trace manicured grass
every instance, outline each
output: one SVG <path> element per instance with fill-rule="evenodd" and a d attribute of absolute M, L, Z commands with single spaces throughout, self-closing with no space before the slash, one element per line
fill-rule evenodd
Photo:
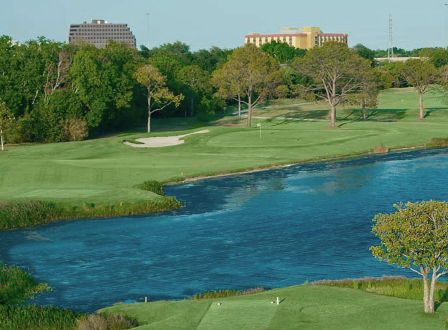
<path fill-rule="evenodd" d="M 305 285 L 272 290 L 247 296 L 204 300 L 189 300 L 176 302 L 164 301 L 145 304 L 117 305 L 106 309 L 106 311 L 121 312 L 137 319 L 142 325 L 136 329 L 143 330 L 181 330 L 197 330 L 243 329 L 248 330 L 271 329 L 344 330 L 356 329 L 371 330 L 418 330 L 441 330 L 445 328 L 442 317 L 448 317 L 448 307 L 444 304 L 440 306 L 435 315 L 424 315 L 421 301 L 401 299 L 383 296 L 352 289 L 323 286 Z M 271 304 L 277 297 L 281 299 L 280 305 Z M 223 303 L 219 307 L 218 302 Z"/>
<path fill-rule="evenodd" d="M 341 108 L 338 116 L 341 129 L 329 130 L 327 121 L 308 122 L 277 120 L 254 120 L 254 125 L 262 123 L 262 138 L 257 127 L 248 129 L 240 126 L 245 123 L 232 117 L 221 118 L 209 126 L 210 133 L 187 136 L 183 145 L 153 149 L 134 148 L 124 145 L 121 141 L 149 136 L 142 132 L 126 133 L 110 137 L 78 142 L 21 146 L 8 146 L 8 151 L 0 153 L 0 200 L 13 201 L 35 200 L 61 202 L 71 205 L 100 204 L 111 204 L 157 200 L 161 197 L 151 192 L 139 189 L 142 183 L 149 180 L 163 182 L 219 173 L 239 171 L 270 166 L 366 153 L 381 144 L 391 148 L 425 145 L 433 138 L 448 138 L 448 112 L 442 94 L 427 94 L 427 105 L 432 111 L 423 122 L 417 120 L 417 95 L 410 89 L 400 90 L 388 90 L 380 96 L 380 109 L 371 112 L 368 121 L 359 121 L 359 111 Z M 271 102 L 273 108 L 257 110 L 255 115 L 265 115 L 270 119 L 275 111 L 288 111 L 307 118 L 326 118 L 327 104 L 317 104 L 294 106 L 301 100 L 288 100 L 284 102 Z M 189 124 L 198 126 L 196 122 L 177 119 L 171 123 L 163 121 L 164 128 L 182 128 Z M 166 136 L 190 133 L 199 129 L 150 133 L 150 136 Z"/>

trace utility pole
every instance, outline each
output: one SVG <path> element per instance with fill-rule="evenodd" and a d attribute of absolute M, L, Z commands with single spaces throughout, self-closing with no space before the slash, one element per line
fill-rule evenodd
<path fill-rule="evenodd" d="M 392 14 L 390 14 L 389 17 L 389 36 L 388 53 L 388 61 L 390 64 L 391 58 L 395 57 L 394 56 L 393 49 L 393 43 L 392 26 Z"/>
<path fill-rule="evenodd" d="M 150 20 L 149 18 L 150 14 L 148 13 L 146 13 L 147 19 L 147 47 L 149 51 L 150 43 L 149 41 L 150 37 L 149 27 L 150 25 Z"/>

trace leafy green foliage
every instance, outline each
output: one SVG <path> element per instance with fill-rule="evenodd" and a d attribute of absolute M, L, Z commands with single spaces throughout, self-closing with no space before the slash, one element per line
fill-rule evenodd
<path fill-rule="evenodd" d="M 178 95 L 174 95 L 166 85 L 166 77 L 155 67 L 149 64 L 147 64 L 140 67 L 134 74 L 135 79 L 146 89 L 147 109 L 148 115 L 147 130 L 148 134 L 151 130 L 151 115 L 156 112 L 160 111 L 172 104 L 177 107 L 179 106 L 184 97 L 182 94 Z"/>
<path fill-rule="evenodd" d="M 424 305 L 426 313 L 434 313 L 434 297 L 435 283 L 440 277 L 448 273 L 448 202 L 428 201 L 430 202 L 413 203 L 409 202 L 404 205 L 394 205 L 397 211 L 391 214 L 379 214 L 375 216 L 372 231 L 380 240 L 380 245 L 370 247 L 372 254 L 380 260 L 409 269 L 423 277 L 424 291 Z M 432 272 L 430 288 L 428 281 Z"/>
<path fill-rule="evenodd" d="M 235 50 L 228 58 L 228 62 L 213 74 L 213 80 L 215 85 L 218 89 L 218 94 L 225 98 L 230 98 L 239 102 L 239 114 L 241 102 L 248 106 L 247 122 L 247 126 L 251 127 L 252 109 L 262 102 L 274 96 L 277 88 L 282 82 L 282 73 L 280 70 L 278 62 L 265 53 L 253 44 L 248 44 Z"/>
<path fill-rule="evenodd" d="M 286 43 L 278 42 L 274 40 L 269 43 L 262 45 L 261 49 L 272 57 L 278 60 L 281 64 L 287 63 L 291 61 L 297 57 L 304 57 L 307 52 L 305 49 L 298 49 L 292 46 L 290 46 Z"/>
<path fill-rule="evenodd" d="M 366 60 L 357 55 L 354 51 L 349 49 L 346 44 L 337 42 L 327 42 L 321 47 L 317 47 L 310 50 L 305 57 L 296 59 L 293 64 L 293 69 L 304 78 L 301 87 L 304 95 L 311 93 L 317 97 L 327 101 L 331 109 L 330 127 L 334 129 L 336 120 L 336 110 L 337 106 L 347 101 L 350 95 L 359 93 L 366 82 L 366 76 L 370 70 L 370 63 Z"/>

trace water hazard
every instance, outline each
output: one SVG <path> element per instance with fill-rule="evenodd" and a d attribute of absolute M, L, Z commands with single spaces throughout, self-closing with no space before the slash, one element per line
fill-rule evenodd
<path fill-rule="evenodd" d="M 390 212 L 394 202 L 426 200 L 448 200 L 448 150 L 431 150 L 376 157 L 364 157 L 347 161 L 300 165 L 277 170 L 204 180 L 193 183 L 167 187 L 167 194 L 174 195 L 185 203 L 186 207 L 179 211 L 150 216 L 104 219 L 65 221 L 26 229 L 0 232 L 0 259 L 30 270 L 39 281 L 48 283 L 55 291 L 40 295 L 34 302 L 41 304 L 52 304 L 77 310 L 90 312 L 117 302 L 129 300 L 141 301 L 147 295 L 150 300 L 181 299 L 203 291 L 228 288 L 277 287 L 301 284 L 308 280 L 331 279 L 398 274 L 413 275 L 407 272 L 380 262 L 373 258 L 367 248 L 377 241 L 370 232 L 373 216 L 380 212 Z"/>

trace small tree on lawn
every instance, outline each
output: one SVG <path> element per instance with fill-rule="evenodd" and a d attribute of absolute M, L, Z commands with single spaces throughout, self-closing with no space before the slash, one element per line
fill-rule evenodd
<path fill-rule="evenodd" d="M 4 102 L 0 99 L 0 139 L 1 151 L 4 151 L 4 142 L 5 142 L 4 138 L 4 134 L 6 131 L 11 125 L 14 119 L 14 117 L 6 106 Z"/>
<path fill-rule="evenodd" d="M 434 293 L 437 280 L 442 276 L 448 273 L 448 203 L 435 201 L 417 203 L 408 203 L 404 205 L 394 205 L 397 211 L 391 214 L 377 214 L 373 220 L 375 222 L 372 231 L 381 241 L 380 245 L 370 247 L 371 253 L 381 261 L 386 261 L 390 264 L 395 264 L 400 267 L 409 269 L 423 277 L 424 293 L 423 300 L 425 313 L 434 313 Z"/>
<path fill-rule="evenodd" d="M 214 82 L 218 90 L 218 94 L 237 100 L 239 104 L 239 117 L 240 115 L 241 103 L 246 104 L 248 108 L 247 121 L 247 127 L 251 127 L 252 110 L 259 104 L 275 94 L 278 86 L 282 83 L 282 76 L 278 62 L 253 44 L 246 44 L 245 46 L 235 49 L 232 54 L 228 56 L 228 61 L 223 67 L 214 73 Z"/>
<path fill-rule="evenodd" d="M 292 65 L 293 70 L 298 74 L 303 77 L 303 85 L 298 87 L 304 90 L 307 94 L 312 93 L 318 98 L 327 101 L 330 107 L 330 128 L 335 128 L 337 106 L 347 101 L 350 95 L 359 93 L 364 83 L 363 78 L 371 67 L 371 63 L 358 55 L 354 50 L 350 50 L 344 43 L 330 41 L 325 43 L 322 47 L 316 47 L 307 52 L 306 56 L 302 58 L 296 58 Z"/>
<path fill-rule="evenodd" d="M 419 59 L 413 59 L 406 61 L 401 69 L 401 75 L 408 83 L 408 84 L 412 85 L 417 92 L 419 96 L 419 118 L 420 120 L 424 119 L 424 113 L 423 96 L 426 92 L 429 86 L 437 81 L 438 72 L 434 65 L 427 61 L 423 61 Z"/>
<path fill-rule="evenodd" d="M 148 114 L 147 131 L 149 134 L 151 130 L 151 115 L 156 112 L 162 110 L 173 103 L 177 107 L 179 106 L 181 101 L 184 98 L 182 94 L 176 96 L 170 91 L 166 85 L 166 77 L 161 74 L 154 66 L 148 64 L 139 68 L 134 75 L 137 81 L 146 88 L 146 93 Z"/>

